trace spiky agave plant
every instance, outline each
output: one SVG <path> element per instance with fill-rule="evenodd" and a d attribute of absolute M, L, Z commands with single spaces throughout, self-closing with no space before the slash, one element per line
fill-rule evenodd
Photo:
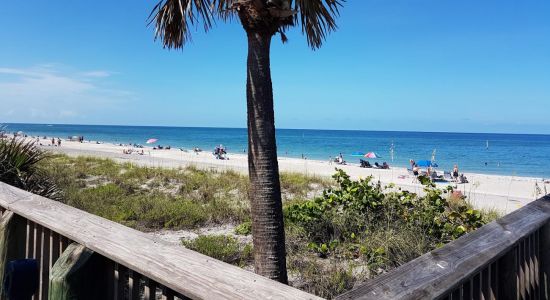
<path fill-rule="evenodd" d="M 39 163 L 47 157 L 47 153 L 37 147 L 33 141 L 26 141 L 15 137 L 10 139 L 4 138 L 0 138 L 0 181 L 42 196 L 57 200 L 60 198 L 60 191 L 56 185 L 39 167 Z"/>
<path fill-rule="evenodd" d="M 270 48 L 272 37 L 279 33 L 284 43 L 287 39 L 285 33 L 291 27 L 300 26 L 307 39 L 308 44 L 314 49 L 320 47 L 327 34 L 336 29 L 335 19 L 338 15 L 338 9 L 345 0 L 162 0 L 154 7 L 150 17 L 150 22 L 156 24 L 155 38 L 159 37 L 166 48 L 180 48 L 189 41 L 194 27 L 202 25 L 206 31 L 211 28 L 217 19 L 224 21 L 237 18 L 242 25 L 248 39 L 247 78 L 246 93 L 247 97 L 248 141 L 248 167 L 251 186 L 249 197 L 251 205 L 252 231 L 254 247 L 255 272 L 286 284 L 287 279 L 284 228 L 278 166 L 276 148 L 273 95 L 270 67 Z"/>

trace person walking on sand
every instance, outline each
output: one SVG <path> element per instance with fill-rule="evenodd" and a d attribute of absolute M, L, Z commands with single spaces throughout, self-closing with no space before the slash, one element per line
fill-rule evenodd
<path fill-rule="evenodd" d="M 453 168 L 452 175 L 455 181 L 457 181 L 459 176 L 459 172 L 457 164 L 455 164 Z"/>
<path fill-rule="evenodd" d="M 61 145 L 61 139 L 59 138 L 58 137 L 57 142 L 58 147 L 62 146 Z"/>
<path fill-rule="evenodd" d="M 55 146 L 55 139 L 53 136 L 51 140 L 51 145 L 54 146 Z"/>

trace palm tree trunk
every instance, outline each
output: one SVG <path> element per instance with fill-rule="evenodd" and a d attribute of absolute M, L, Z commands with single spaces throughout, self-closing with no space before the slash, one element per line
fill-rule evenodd
<path fill-rule="evenodd" d="M 276 147 L 273 101 L 273 94 L 270 67 L 270 46 L 272 34 L 263 32 L 247 32 L 248 38 L 247 83 L 248 153 L 249 176 L 251 185 L 249 197 L 251 205 L 252 224 L 255 266 L 256 273 L 280 282 L 287 283 L 285 240 L 281 195 Z"/>

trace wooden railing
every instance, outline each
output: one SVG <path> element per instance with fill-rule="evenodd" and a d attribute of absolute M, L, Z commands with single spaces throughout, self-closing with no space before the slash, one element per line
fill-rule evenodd
<path fill-rule="evenodd" d="M 0 264 L 12 259 L 35 258 L 39 265 L 39 288 L 34 300 L 55 299 L 49 289 L 55 276 L 74 260 L 85 252 L 95 257 L 92 268 L 86 271 L 97 299 L 318 299 L 315 296 L 178 246 L 155 239 L 146 234 L 57 202 L 0 183 L 0 247 Z M 336 299 L 550 299 L 550 197 L 546 196 L 504 217 L 395 269 L 341 295 Z"/>
<path fill-rule="evenodd" d="M 375 278 L 347 293 L 341 295 L 336 299 L 509 299 L 550 299 L 550 197 L 546 196 L 483 227 L 385 274 Z"/>
<path fill-rule="evenodd" d="M 73 260 L 86 257 L 82 253 L 92 253 L 95 258 L 90 269 L 83 273 L 88 278 L 85 286 L 92 287 L 96 297 L 86 296 L 90 299 L 299 299 L 318 299 L 315 296 L 211 258 L 190 250 L 155 239 L 146 234 L 74 208 L 21 190 L 0 182 L 0 209 L 2 213 L 1 222 L 3 233 L 0 241 L 6 260 L 33 258 L 37 260 L 39 265 L 39 291 L 35 294 L 34 300 L 55 299 L 49 291 L 54 275 L 61 273 L 66 267 L 77 268 Z"/>

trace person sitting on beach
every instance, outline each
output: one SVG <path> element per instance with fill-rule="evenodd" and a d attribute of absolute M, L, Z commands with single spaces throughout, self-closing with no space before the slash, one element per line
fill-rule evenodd
<path fill-rule="evenodd" d="M 389 164 L 388 166 L 387 162 L 383 162 L 382 167 L 384 169 L 389 169 Z"/>
<path fill-rule="evenodd" d="M 458 180 L 459 174 L 458 166 L 455 164 L 453 168 L 452 175 L 453 179 L 456 181 Z"/>

